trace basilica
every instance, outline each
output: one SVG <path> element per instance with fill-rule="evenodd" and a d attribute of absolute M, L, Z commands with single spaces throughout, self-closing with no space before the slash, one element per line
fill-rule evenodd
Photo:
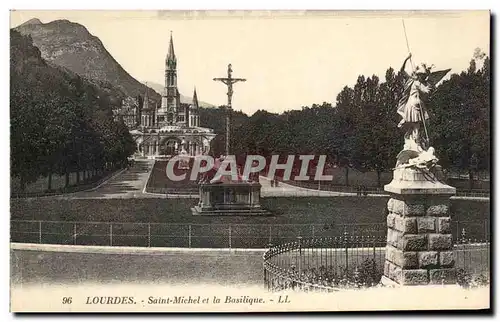
<path fill-rule="evenodd" d="M 147 89 L 142 102 L 124 102 L 119 115 L 127 125 L 137 145 L 136 155 L 153 159 L 167 158 L 178 154 L 192 156 L 207 154 L 210 150 L 210 143 L 216 135 L 212 129 L 200 127 L 199 116 L 199 106 L 195 88 L 191 104 L 185 104 L 180 102 L 180 94 L 177 87 L 177 59 L 175 55 L 172 35 L 171 34 L 168 52 L 165 63 L 165 83 L 161 98 L 161 106 L 153 104 L 150 100 Z"/>

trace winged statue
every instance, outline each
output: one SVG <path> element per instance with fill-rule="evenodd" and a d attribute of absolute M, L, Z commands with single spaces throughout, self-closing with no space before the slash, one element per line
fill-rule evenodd
<path fill-rule="evenodd" d="M 397 157 L 398 161 L 396 167 L 403 165 L 411 165 L 416 161 L 410 162 L 410 160 L 420 156 L 432 159 L 430 151 L 434 152 L 434 148 L 430 149 L 428 136 L 425 122 L 430 118 L 425 105 L 425 102 L 429 94 L 451 69 L 432 71 L 433 66 L 429 66 L 422 64 L 418 66 L 409 74 L 405 71 L 406 63 L 412 58 L 410 53 L 402 65 L 401 71 L 405 79 L 405 85 L 398 105 L 397 112 L 402 118 L 397 126 L 404 129 L 404 147 Z M 433 162 L 437 162 L 437 158 Z M 431 160 L 426 161 L 431 162 Z"/>

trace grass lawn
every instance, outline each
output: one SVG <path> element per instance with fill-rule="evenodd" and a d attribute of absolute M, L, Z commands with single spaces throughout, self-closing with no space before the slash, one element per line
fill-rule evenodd
<path fill-rule="evenodd" d="M 325 197 L 297 198 L 262 198 L 262 205 L 273 212 L 274 216 L 264 217 L 236 216 L 227 217 L 193 216 L 189 209 L 197 203 L 197 199 L 72 199 L 66 200 L 46 198 L 40 199 L 11 199 L 11 220 L 28 220 L 61 221 L 64 223 L 43 223 L 42 232 L 42 242 L 49 243 L 103 245 L 146 246 L 207 247 L 265 247 L 269 242 L 275 243 L 293 240 L 298 236 L 341 236 L 345 228 L 350 234 L 386 236 L 385 209 L 388 198 L 372 197 Z M 455 237 L 461 237 L 462 228 L 466 228 L 466 238 L 484 239 L 489 234 L 489 228 L 484 222 L 489 219 L 490 208 L 489 202 L 468 200 L 452 200 L 451 212 L 454 223 L 452 230 Z M 40 242 L 38 222 L 19 223 L 13 222 L 11 228 L 11 240 L 21 242 Z M 108 224 L 95 222 L 113 222 L 113 228 Z M 114 239 L 110 241 L 110 229 Z M 78 238 L 74 239 L 75 230 Z M 76 226 L 71 222 L 79 222 Z"/>
<path fill-rule="evenodd" d="M 190 208 L 197 203 L 198 199 L 61 199 L 51 198 L 29 199 L 11 199 L 11 219 L 81 221 L 178 223 L 245 224 L 340 224 L 384 222 L 386 218 L 385 209 L 388 198 L 380 197 L 339 196 L 341 197 L 274 197 L 261 199 L 262 206 L 272 211 L 275 216 L 265 217 L 237 216 L 227 217 L 191 216 Z M 465 221 L 477 221 L 489 219 L 490 204 L 486 201 L 451 199 L 451 211 L 454 220 Z"/>
<path fill-rule="evenodd" d="M 196 181 L 190 181 L 191 168 L 186 170 L 174 168 L 175 175 L 186 175 L 185 179 L 180 181 L 173 181 L 168 178 L 166 174 L 166 169 L 167 161 L 155 161 L 154 167 L 150 176 L 147 183 L 146 191 L 152 193 L 182 194 L 193 194 L 198 193 L 198 186 Z"/>

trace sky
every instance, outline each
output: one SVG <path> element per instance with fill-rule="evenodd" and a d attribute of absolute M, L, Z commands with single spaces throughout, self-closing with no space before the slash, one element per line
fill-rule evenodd
<path fill-rule="evenodd" d="M 82 24 L 95 36 L 99 37 L 106 48 L 125 70 L 138 80 L 163 84 L 165 59 L 171 30 L 177 58 L 179 91 L 190 97 L 196 85 L 198 99 L 216 105 L 225 105 L 227 98 L 225 85 L 213 81 L 213 77 L 225 77 L 228 63 L 232 63 L 233 77 L 247 78 L 247 82 L 234 84 L 233 108 L 251 114 L 260 109 L 278 112 L 329 102 L 334 104 L 337 95 L 344 86 L 352 86 L 359 75 L 370 76 L 374 74 L 382 79 L 388 66 L 399 69 L 408 52 L 403 25 L 403 19 L 414 63 L 434 64 L 437 69 L 452 68 L 452 72 L 459 72 L 467 68 L 476 47 L 488 53 L 490 49 L 490 17 L 488 11 L 379 12 L 357 11 L 282 11 L 276 12 L 203 11 L 11 11 L 11 28 L 34 17 L 45 23 L 61 18 Z"/>

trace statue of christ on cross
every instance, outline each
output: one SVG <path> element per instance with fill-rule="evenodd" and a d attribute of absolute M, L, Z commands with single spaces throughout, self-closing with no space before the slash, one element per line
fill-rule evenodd
<path fill-rule="evenodd" d="M 247 79 L 239 78 L 232 78 L 232 64 L 228 64 L 227 78 L 214 78 L 213 81 L 220 81 L 226 85 L 227 85 L 228 89 L 227 95 L 228 99 L 226 117 L 226 133 L 225 156 L 229 155 L 230 151 L 230 129 L 232 102 L 233 88 L 233 84 L 237 82 L 245 82 Z"/>

